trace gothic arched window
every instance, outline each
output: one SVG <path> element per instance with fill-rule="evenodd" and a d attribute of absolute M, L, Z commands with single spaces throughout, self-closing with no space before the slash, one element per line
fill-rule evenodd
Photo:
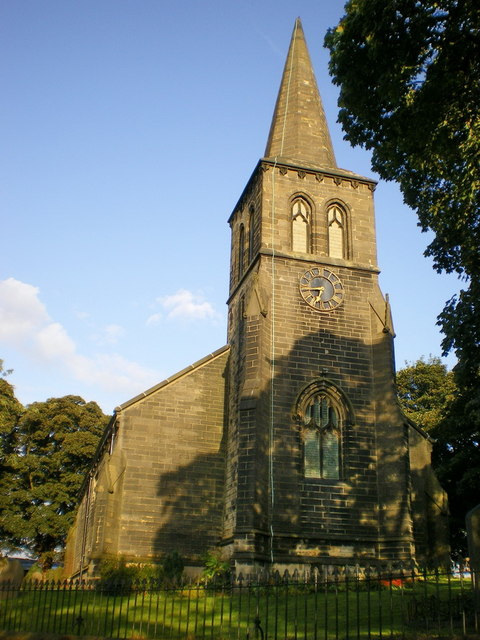
<path fill-rule="evenodd" d="M 334 384 L 324 380 L 319 380 L 306 387 L 297 401 L 296 414 L 296 420 L 300 431 L 303 449 L 303 459 L 304 477 L 331 480 L 337 480 L 341 478 L 343 465 L 342 446 L 345 424 L 352 424 L 353 416 L 350 404 L 342 393 Z"/>
<path fill-rule="evenodd" d="M 245 240 L 245 231 L 243 223 L 240 227 L 239 234 L 238 257 L 238 276 L 240 279 L 244 272 L 244 262 Z"/>
<path fill-rule="evenodd" d="M 248 258 L 249 264 L 252 260 L 254 255 L 254 224 L 255 220 L 254 215 L 254 206 L 250 207 L 249 220 L 249 231 L 248 254 Z"/>
<path fill-rule="evenodd" d="M 310 228 L 311 210 L 310 206 L 305 199 L 298 197 L 292 202 L 292 214 L 291 218 L 292 222 L 292 250 L 295 251 L 306 253 L 310 251 Z"/>
<path fill-rule="evenodd" d="M 341 423 L 338 410 L 327 395 L 320 393 L 311 398 L 307 404 L 304 419 L 304 477 L 311 478 L 339 479 L 340 475 Z"/>
<path fill-rule="evenodd" d="M 345 258 L 346 250 L 346 236 L 345 232 L 346 224 L 346 216 L 345 211 L 337 204 L 330 206 L 327 212 L 328 238 L 328 253 L 330 257 L 339 258 Z"/>

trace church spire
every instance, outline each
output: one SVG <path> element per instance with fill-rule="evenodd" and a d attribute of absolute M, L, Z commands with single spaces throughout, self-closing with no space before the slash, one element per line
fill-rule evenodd
<path fill-rule="evenodd" d="M 336 168 L 336 162 L 326 119 L 306 43 L 300 18 L 297 18 L 295 24 L 288 54 L 284 69 L 265 153 L 265 157 L 288 163 L 326 168 Z"/>

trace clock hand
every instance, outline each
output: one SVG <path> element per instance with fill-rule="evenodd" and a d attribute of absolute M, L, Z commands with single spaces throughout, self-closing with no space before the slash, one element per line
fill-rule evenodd
<path fill-rule="evenodd" d="M 311 291 L 318 291 L 317 295 L 313 295 L 313 301 L 314 303 L 321 302 L 321 297 L 325 289 L 325 287 L 319 286 L 315 287 L 302 287 L 302 290 Z"/>

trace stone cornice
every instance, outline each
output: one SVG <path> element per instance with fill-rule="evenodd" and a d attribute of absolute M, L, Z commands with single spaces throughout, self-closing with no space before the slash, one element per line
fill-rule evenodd
<path fill-rule="evenodd" d="M 353 271 L 361 271 L 376 274 L 380 274 L 380 269 L 374 266 L 356 263 L 348 260 L 344 260 L 316 254 L 306 254 L 301 256 L 298 254 L 294 254 L 272 249 L 268 247 L 263 247 L 258 253 L 267 256 L 272 256 L 276 258 L 283 258 L 297 262 L 301 262 L 323 266 L 333 266 L 336 268 L 346 268 Z"/>
<path fill-rule="evenodd" d="M 235 213 L 239 210 L 243 210 L 246 205 L 254 186 L 256 178 L 260 171 L 264 173 L 268 171 L 278 169 L 280 175 L 285 175 L 289 172 L 296 173 L 299 179 L 304 179 L 308 175 L 314 176 L 318 182 L 323 182 L 325 178 L 331 178 L 339 186 L 357 189 L 360 184 L 366 185 L 372 192 L 376 189 L 377 181 L 343 169 L 338 169 L 322 168 L 297 164 L 293 164 L 272 158 L 262 158 L 257 164 L 248 181 L 228 220 L 229 225 Z"/>
<path fill-rule="evenodd" d="M 336 168 L 323 168 L 306 165 L 297 164 L 293 164 L 289 162 L 284 162 L 280 159 L 270 158 L 263 158 L 258 162 L 264 172 L 272 168 L 278 168 L 280 173 L 284 175 L 289 171 L 297 173 L 298 177 L 302 179 L 307 175 L 313 175 L 321 183 L 325 177 L 331 177 L 340 186 L 343 181 L 347 181 L 354 188 L 358 188 L 358 184 L 366 184 L 373 191 L 377 183 L 374 179 L 368 178 L 347 170 Z"/>

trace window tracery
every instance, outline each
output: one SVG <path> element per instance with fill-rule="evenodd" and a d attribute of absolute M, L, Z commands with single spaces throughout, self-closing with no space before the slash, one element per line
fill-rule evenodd
<path fill-rule="evenodd" d="M 303 472 L 305 478 L 336 480 L 342 478 L 343 460 L 342 450 L 343 434 L 346 424 L 351 422 L 352 415 L 350 406 L 343 394 L 332 383 L 322 380 L 311 384 L 302 392 L 297 402 L 296 420 L 300 431 L 303 449 Z"/>
<path fill-rule="evenodd" d="M 304 418 L 304 477 L 311 478 L 339 479 L 340 475 L 340 422 L 338 412 L 326 394 L 319 394 L 312 397 L 307 406 Z"/>
<path fill-rule="evenodd" d="M 293 201 L 291 210 L 292 214 L 292 250 L 295 251 L 306 253 L 310 251 L 310 234 L 311 212 L 310 206 L 304 198 L 298 197 Z"/>
<path fill-rule="evenodd" d="M 328 236 L 328 253 L 330 257 L 339 258 L 346 258 L 346 238 L 345 240 L 346 216 L 345 211 L 337 203 L 328 208 L 327 214 Z"/>

